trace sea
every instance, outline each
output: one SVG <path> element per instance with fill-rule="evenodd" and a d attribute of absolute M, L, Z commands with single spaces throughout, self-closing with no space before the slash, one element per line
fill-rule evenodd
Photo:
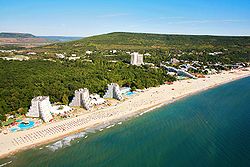
<path fill-rule="evenodd" d="M 61 140 L 42 146 L 18 153 L 15 155 L 0 160 L 0 167 L 4 166 L 23 167 L 124 167 L 250 167 L 250 77 L 248 77 L 184 98 L 173 103 L 154 110 L 154 111 L 139 115 L 128 120 L 114 123 L 106 127 L 101 127 L 92 129 L 69 136 Z"/>

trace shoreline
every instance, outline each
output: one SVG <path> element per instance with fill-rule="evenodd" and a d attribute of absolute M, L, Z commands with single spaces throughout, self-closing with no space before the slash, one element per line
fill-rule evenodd
<path fill-rule="evenodd" d="M 141 93 L 139 93 L 114 106 L 84 114 L 77 117 L 64 120 L 35 128 L 29 130 L 12 133 L 5 135 L 0 133 L 0 158 L 4 158 L 15 154 L 18 152 L 39 146 L 56 141 L 70 135 L 92 128 L 112 122 L 119 122 L 119 120 L 127 120 L 132 118 L 138 115 L 142 115 L 146 113 L 175 102 L 182 99 L 219 86 L 237 80 L 248 77 L 250 76 L 250 71 L 235 70 L 233 74 L 227 71 L 220 74 L 210 75 L 205 78 L 201 78 L 196 80 L 184 80 L 175 82 L 173 85 L 162 85 L 159 87 L 150 88 Z M 47 129 L 52 129 L 59 126 L 67 124 L 71 124 L 72 122 L 76 124 L 76 126 L 59 132 L 51 135 L 47 134 L 39 139 L 35 140 L 28 139 L 31 141 L 29 142 L 24 142 L 19 145 L 16 144 L 12 141 L 17 138 L 25 138 L 27 135 L 35 133 L 39 131 L 43 131 Z M 176 90 L 172 90 L 174 86 Z M 84 124 L 81 120 L 85 120 Z M 76 121 L 80 120 L 79 123 Z"/>

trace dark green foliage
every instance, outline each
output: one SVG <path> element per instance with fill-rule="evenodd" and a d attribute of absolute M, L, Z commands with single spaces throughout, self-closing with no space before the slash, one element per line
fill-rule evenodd
<path fill-rule="evenodd" d="M 17 110 L 18 114 L 21 114 L 22 115 L 27 113 L 28 109 L 27 107 L 25 108 L 22 107 Z"/>
<path fill-rule="evenodd" d="M 239 48 L 245 47 L 249 47 L 250 43 L 250 37 L 241 37 L 219 36 L 183 35 L 174 35 L 158 34 L 136 33 L 115 32 L 107 34 L 94 36 L 75 41 L 55 44 L 43 47 L 45 49 L 69 51 L 77 52 L 85 50 L 109 50 L 114 49 L 143 51 L 147 50 L 162 49 L 193 49 L 191 48 L 202 49 L 209 48 L 211 49 L 220 47 Z"/>
<path fill-rule="evenodd" d="M 110 63 L 106 61 L 97 60 L 93 63 L 88 63 L 80 61 L 72 62 L 68 61 L 62 62 L 56 62 L 37 60 L 25 61 L 21 62 L 17 61 L 8 61 L 0 60 L 0 114 L 3 115 L 12 111 L 18 111 L 22 114 L 28 111 L 23 109 L 29 107 L 31 99 L 36 96 L 50 96 L 51 102 L 63 102 L 64 104 L 68 104 L 68 96 L 71 100 L 75 90 L 81 88 L 88 88 L 93 93 L 98 93 L 103 95 L 107 84 L 114 82 L 120 85 L 126 85 L 138 88 L 146 88 L 161 85 L 167 80 L 171 80 L 175 79 L 169 76 L 161 69 L 155 69 L 133 66 L 121 62 L 115 63 Z"/>
<path fill-rule="evenodd" d="M 6 121 L 6 116 L 2 114 L 0 114 L 0 128 L 2 125 L 2 121 Z"/>
<path fill-rule="evenodd" d="M 7 44 L 3 45 L 0 45 L 0 50 L 21 50 L 26 48 L 17 45 L 11 44 Z"/>
<path fill-rule="evenodd" d="M 212 63 L 220 61 L 224 63 L 243 62 L 250 61 L 250 37 L 241 37 L 219 36 L 183 35 L 148 34 L 144 33 L 131 33 L 118 32 L 94 36 L 75 41 L 53 44 L 46 46 L 36 48 L 35 51 L 41 52 L 56 53 L 62 53 L 84 55 L 86 50 L 95 50 L 99 53 L 104 55 L 110 54 L 109 50 L 117 50 L 134 52 L 135 51 L 142 53 L 150 53 L 152 56 L 145 57 L 145 62 L 148 62 L 158 64 L 163 61 L 170 60 L 171 57 L 182 56 L 177 59 L 192 60 L 198 60 L 204 62 L 210 62 Z M 120 52 L 117 57 L 105 57 L 105 60 L 112 59 L 129 63 L 130 59 L 124 52 Z M 211 52 L 223 52 L 223 54 L 214 56 L 208 55 Z M 95 55 L 96 53 L 91 55 L 91 60 Z"/>
<path fill-rule="evenodd" d="M 78 40 L 82 38 L 83 37 L 72 37 L 58 36 L 38 36 L 39 38 L 43 38 L 47 39 L 51 41 L 60 42 L 65 42 L 69 41 Z"/>
<path fill-rule="evenodd" d="M 69 102 L 68 97 L 65 93 L 62 98 L 62 102 L 63 104 L 68 105 Z"/>

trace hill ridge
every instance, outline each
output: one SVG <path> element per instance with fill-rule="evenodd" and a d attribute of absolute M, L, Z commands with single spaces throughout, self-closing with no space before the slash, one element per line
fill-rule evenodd
<path fill-rule="evenodd" d="M 1 32 L 0 34 L 0 38 L 38 38 L 34 35 L 29 33 L 19 33 L 5 32 Z"/>
<path fill-rule="evenodd" d="M 219 36 L 197 35 L 183 35 L 163 34 L 143 33 L 121 32 L 113 32 L 109 33 L 87 37 L 79 40 L 54 44 L 43 47 L 47 49 L 66 50 L 73 50 L 71 51 L 80 50 L 110 50 L 114 49 L 127 50 L 144 50 L 160 48 L 161 49 L 167 49 L 175 47 L 189 48 L 196 47 L 212 48 L 221 47 L 250 47 L 250 37 L 244 36 Z"/>

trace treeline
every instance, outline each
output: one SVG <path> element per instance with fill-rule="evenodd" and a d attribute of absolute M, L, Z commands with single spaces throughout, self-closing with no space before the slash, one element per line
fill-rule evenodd
<path fill-rule="evenodd" d="M 107 84 L 114 82 L 122 86 L 130 86 L 134 89 L 137 88 L 142 89 L 160 85 L 167 81 L 173 81 L 175 78 L 168 76 L 164 70 L 160 69 L 155 69 L 144 67 L 131 66 L 122 62 L 114 63 L 110 63 L 104 60 L 99 59 L 95 59 L 93 63 L 83 62 L 80 60 L 75 62 L 71 61 L 56 62 L 37 60 L 25 61 L 21 62 L 17 61 L 8 61 L 0 60 L 0 119 L 3 120 L 5 119 L 4 115 L 8 113 L 23 113 L 27 112 L 31 99 L 36 96 L 50 96 L 51 102 L 66 102 L 65 97 L 70 101 L 72 98 L 76 89 L 87 87 L 91 93 L 98 93 L 103 95 Z"/>
<path fill-rule="evenodd" d="M 133 50 L 140 51 L 154 49 L 162 49 L 167 50 L 172 48 L 181 49 L 186 49 L 190 48 L 202 49 L 209 48 L 213 49 L 218 47 L 225 48 L 241 48 L 241 49 L 245 47 L 249 49 L 250 41 L 250 37 L 238 37 L 222 36 L 188 35 L 174 35 L 158 34 L 136 33 L 114 32 L 116 33 L 112 33 L 94 36 L 74 41 L 54 44 L 42 47 L 38 49 L 44 50 L 49 51 L 47 50 L 54 51 L 61 51 L 82 52 L 86 50 L 110 50 L 114 49 L 127 50 Z"/>

